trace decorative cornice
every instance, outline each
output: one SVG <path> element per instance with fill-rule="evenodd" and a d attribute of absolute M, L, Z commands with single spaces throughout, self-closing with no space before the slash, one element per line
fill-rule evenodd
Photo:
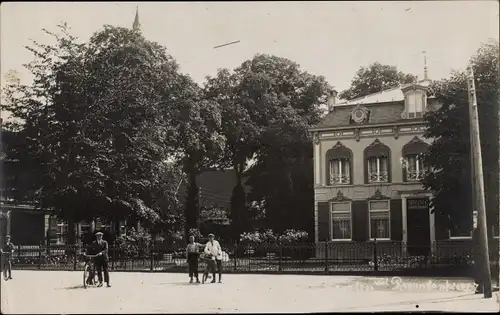
<path fill-rule="evenodd" d="M 361 129 L 357 128 L 355 130 L 355 138 L 358 143 L 360 140 L 360 130 Z"/>
<path fill-rule="evenodd" d="M 393 129 L 393 131 L 395 139 L 398 139 L 399 137 L 399 128 L 398 126 L 394 126 Z"/>
<path fill-rule="evenodd" d="M 337 202 L 346 201 L 350 201 L 352 200 L 344 196 L 341 190 L 338 190 L 337 195 L 329 200 L 331 202 Z"/>
<path fill-rule="evenodd" d="M 314 143 L 317 145 L 320 143 L 319 132 L 315 132 L 313 137 L 314 139 Z"/>
<path fill-rule="evenodd" d="M 368 198 L 368 200 L 382 200 L 391 199 L 390 197 L 382 194 L 378 188 L 374 193 L 375 194 Z"/>
<path fill-rule="evenodd" d="M 424 142 L 426 141 L 421 140 L 418 136 L 416 136 L 405 145 L 419 144 L 422 143 L 427 145 L 428 144 Z"/>

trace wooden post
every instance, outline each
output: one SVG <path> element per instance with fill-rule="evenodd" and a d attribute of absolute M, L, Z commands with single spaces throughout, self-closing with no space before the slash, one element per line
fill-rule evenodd
<path fill-rule="evenodd" d="M 282 244 L 283 243 L 279 242 L 279 252 L 278 271 L 281 272 L 282 270 L 282 262 L 283 258 L 282 255 L 283 251 L 282 248 Z"/>
<path fill-rule="evenodd" d="M 377 240 L 378 239 L 374 238 L 374 242 L 373 245 L 374 243 L 373 251 L 374 267 L 374 271 L 378 271 L 378 265 L 377 248 Z"/>
<path fill-rule="evenodd" d="M 479 267 L 481 270 L 484 298 L 492 298 L 492 293 L 491 274 L 489 261 L 489 257 L 487 233 L 487 222 L 485 204 L 484 182 L 483 177 L 481 144 L 479 130 L 478 113 L 473 71 L 471 66 L 468 66 L 468 73 L 469 110 L 472 114 L 470 121 L 472 138 L 473 142 L 471 143 L 474 163 L 474 179 L 473 183 L 475 195 L 475 203 L 478 213 L 478 229 L 479 252 L 481 257 L 480 262 L 481 266 Z"/>
<path fill-rule="evenodd" d="M 237 258 L 238 246 L 236 241 L 234 244 L 234 250 L 233 248 L 234 256 L 234 271 L 238 270 L 237 269 Z"/>
<path fill-rule="evenodd" d="M 38 259 L 39 257 L 38 269 L 41 269 L 42 261 L 42 256 L 43 246 L 43 242 L 40 242 L 39 247 L 39 252 Z"/>
<path fill-rule="evenodd" d="M 150 244 L 150 270 L 153 271 L 154 267 L 154 253 L 153 249 L 154 245 L 153 241 L 154 243 L 153 239 Z"/>
<path fill-rule="evenodd" d="M 324 250 L 325 248 L 324 257 L 325 268 L 325 272 L 327 275 L 329 270 L 328 263 L 328 243 L 326 240 L 324 243 Z"/>

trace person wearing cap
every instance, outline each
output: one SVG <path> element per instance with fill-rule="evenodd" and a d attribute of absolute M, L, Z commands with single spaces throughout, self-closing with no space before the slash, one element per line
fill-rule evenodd
<path fill-rule="evenodd" d="M 5 246 L 1 249 L 2 258 L 3 262 L 4 278 L 6 281 L 10 279 L 14 279 L 12 277 L 12 267 L 11 263 L 12 255 L 15 249 L 14 245 L 11 241 L 11 239 L 10 235 L 6 235 L 6 242 Z"/>
<path fill-rule="evenodd" d="M 218 241 L 213 238 L 215 238 L 214 234 L 210 233 L 208 236 L 210 240 L 206 243 L 204 251 L 207 254 L 211 255 L 215 260 L 217 266 L 217 270 L 219 275 L 219 283 L 221 283 L 222 265 L 222 250 L 220 245 Z M 215 276 L 215 269 L 212 270 L 213 276 L 212 283 L 216 283 Z"/>
<path fill-rule="evenodd" d="M 104 271 L 104 280 L 107 284 L 107 288 L 111 286 L 109 282 L 108 259 L 109 261 L 108 254 L 108 243 L 103 238 L 103 232 L 98 232 L 94 235 L 96 235 L 96 240 L 93 244 L 93 247 L 97 255 L 95 259 L 95 263 L 97 271 L 98 280 L 99 282 L 98 286 L 102 288 L 103 282 L 102 272 Z"/>

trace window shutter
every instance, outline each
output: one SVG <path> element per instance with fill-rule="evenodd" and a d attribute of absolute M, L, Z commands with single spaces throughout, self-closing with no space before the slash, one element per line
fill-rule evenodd
<path fill-rule="evenodd" d="M 394 240 L 401 241 L 403 240 L 402 221 L 402 200 L 400 199 L 391 199 L 390 204 L 390 213 L 391 239 Z"/>
<path fill-rule="evenodd" d="M 319 202 L 318 205 L 318 241 L 322 242 L 331 240 L 330 233 L 330 207 L 328 202 Z"/>
<path fill-rule="evenodd" d="M 365 241 L 369 239 L 369 228 L 368 223 L 369 225 L 368 208 L 368 201 L 363 200 L 361 201 L 353 201 L 351 206 L 352 230 L 352 237 L 353 241 Z"/>

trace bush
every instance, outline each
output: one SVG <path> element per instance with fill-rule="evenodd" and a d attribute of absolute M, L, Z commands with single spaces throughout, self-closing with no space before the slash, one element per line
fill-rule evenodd
<path fill-rule="evenodd" d="M 144 230 L 138 231 L 137 232 L 133 227 L 127 234 L 116 239 L 115 244 L 115 255 L 122 258 L 127 257 L 131 257 L 144 258 L 149 256 L 150 250 L 152 245 L 160 245 L 166 240 L 161 236 L 157 236 L 153 239 L 150 233 Z"/>

